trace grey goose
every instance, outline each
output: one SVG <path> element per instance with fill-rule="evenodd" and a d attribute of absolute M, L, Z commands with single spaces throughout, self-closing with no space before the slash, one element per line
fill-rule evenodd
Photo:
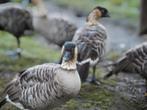
<path fill-rule="evenodd" d="M 0 29 L 1 31 L 5 31 L 10 33 L 15 37 L 17 41 L 17 45 L 18 47 L 16 51 L 16 52 L 19 57 L 21 56 L 20 39 L 22 36 L 23 34 L 24 36 L 25 31 L 29 30 L 32 31 L 33 29 L 32 14 L 27 10 L 18 4 L 12 3 L 8 3 L 4 4 L 0 4 Z"/>
<path fill-rule="evenodd" d="M 63 47 L 62 52 L 62 63 L 60 64 L 48 63 L 31 67 L 19 73 L 8 85 L 5 90 L 3 94 L 2 99 L 0 102 L 0 107 L 1 107 L 6 103 L 8 102 L 23 110 L 47 110 L 58 106 L 62 104 L 78 94 L 80 90 L 81 84 L 80 78 L 76 68 L 77 54 L 77 48 L 75 44 L 71 42 L 66 42 Z"/>
<path fill-rule="evenodd" d="M 31 7 L 33 14 L 33 22 L 34 30 L 38 33 L 44 37 L 48 44 L 55 44 L 60 47 L 62 47 L 63 44 L 67 41 L 71 41 L 77 28 L 77 26 L 69 21 L 64 19 L 65 18 L 57 17 L 59 18 L 51 17 L 50 15 L 47 9 L 47 8 L 44 3 L 43 0 L 30 0 L 33 5 L 32 9 Z"/>
<path fill-rule="evenodd" d="M 67 21 L 60 18 L 52 19 L 48 16 L 47 10 L 42 0 L 25 0 L 25 2 L 29 2 L 35 5 L 34 6 L 33 8 L 25 8 L 18 4 L 12 3 L 1 4 L 0 7 L 0 29 L 1 31 L 5 31 L 10 33 L 16 38 L 17 42 L 17 48 L 16 52 L 19 57 L 21 57 L 21 50 L 20 43 L 21 45 L 20 39 L 24 34 L 25 32 L 29 30 L 30 31 L 36 32 L 44 36 L 44 37 L 48 43 L 52 43 L 57 45 L 61 47 L 66 41 L 71 41 L 72 38 L 76 30 L 77 29 L 75 25 Z M 26 3 L 25 4 L 26 6 Z"/>
<path fill-rule="evenodd" d="M 78 48 L 78 71 L 80 75 L 82 81 L 85 81 L 87 78 L 89 70 L 89 67 L 92 66 L 93 68 L 93 73 L 91 82 L 94 83 L 96 83 L 95 74 L 96 66 L 102 57 L 103 57 L 105 49 L 105 42 L 107 38 L 107 35 L 105 27 L 100 23 L 99 24 L 99 19 L 103 17 L 109 17 L 109 13 L 107 9 L 103 7 L 97 6 L 90 12 L 87 18 L 85 25 L 77 30 L 73 38 L 73 42 L 75 42 Z"/>
<path fill-rule="evenodd" d="M 147 80 L 147 42 L 145 42 L 141 44 L 136 46 L 136 47 L 130 49 L 121 56 L 123 57 L 120 57 L 117 61 L 112 64 L 112 69 L 109 73 L 104 76 L 104 79 L 106 79 L 113 75 L 117 75 L 118 73 L 123 72 L 136 73 L 138 74 Z M 146 95 L 147 97 L 147 92 Z"/>

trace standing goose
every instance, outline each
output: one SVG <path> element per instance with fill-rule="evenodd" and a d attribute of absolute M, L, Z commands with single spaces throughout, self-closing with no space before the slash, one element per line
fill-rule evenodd
<path fill-rule="evenodd" d="M 35 66 L 27 69 L 18 74 L 9 84 L 6 88 L 3 94 L 3 98 L 0 103 L 0 107 L 6 103 L 7 102 L 8 102 L 23 110 L 45 110 L 53 108 L 58 106 L 67 101 L 71 98 L 77 95 L 80 90 L 81 84 L 80 78 L 76 68 L 77 54 L 77 48 L 75 44 L 70 42 L 66 42 L 63 47 L 62 52 L 62 64 L 57 64 L 49 63 Z"/>
<path fill-rule="evenodd" d="M 52 43 L 57 45 L 61 47 L 63 46 L 61 45 L 63 45 L 65 41 L 71 41 L 77 28 L 76 26 L 68 21 L 61 18 L 51 18 L 49 14 L 48 13 L 47 7 L 46 9 L 44 2 L 42 1 L 44 0 L 31 0 L 31 3 L 35 6 L 31 9 L 33 9 L 33 15 L 34 13 L 33 22 L 34 30 L 40 34 L 45 38 L 48 43 Z"/>
<path fill-rule="evenodd" d="M 142 77 L 146 79 L 147 82 L 147 42 L 144 42 L 146 43 L 142 43 L 141 45 L 136 46 L 136 47 L 129 50 L 120 58 L 113 64 L 112 63 L 113 67 L 112 69 L 106 76 L 105 74 L 104 79 L 106 79 L 113 75 L 114 74 L 116 75 L 121 72 L 126 72 L 137 73 L 141 75 Z M 147 97 L 147 92 L 146 95 Z"/>
<path fill-rule="evenodd" d="M 78 60 L 79 64 L 78 67 L 78 71 L 80 75 L 82 81 L 85 81 L 87 78 L 89 70 L 89 66 L 92 66 L 93 68 L 93 73 L 91 82 L 94 83 L 96 83 L 95 74 L 96 66 L 98 62 L 104 54 L 105 46 L 105 42 L 107 38 L 106 30 L 104 26 L 103 25 L 99 23 L 99 19 L 103 17 L 109 17 L 109 15 L 108 10 L 102 7 L 98 6 L 91 11 L 87 18 L 86 24 L 82 27 L 77 30 L 73 38 L 73 40 L 76 44 L 78 48 Z"/>
<path fill-rule="evenodd" d="M 23 8 L 19 8 L 21 7 L 13 4 L 1 4 L 0 7 L 0 30 L 5 31 L 10 33 L 15 37 L 17 41 L 17 45 L 18 47 L 16 51 L 16 54 L 17 52 L 18 56 L 21 56 L 20 41 L 20 39 L 26 30 L 33 30 L 32 20 L 32 16 L 30 12 Z"/>

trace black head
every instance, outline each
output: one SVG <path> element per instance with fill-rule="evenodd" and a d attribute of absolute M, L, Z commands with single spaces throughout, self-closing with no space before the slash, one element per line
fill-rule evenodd
<path fill-rule="evenodd" d="M 109 12 L 106 8 L 99 6 L 96 7 L 92 10 L 98 9 L 101 13 L 101 17 L 110 17 Z"/>
<path fill-rule="evenodd" d="M 29 0 L 29 3 L 33 2 L 31 1 L 33 0 Z"/>
<path fill-rule="evenodd" d="M 21 0 L 24 2 L 28 5 L 28 4 L 32 4 L 36 5 L 37 4 L 39 0 Z"/>
<path fill-rule="evenodd" d="M 62 60 L 64 60 L 64 62 L 67 62 L 75 58 L 75 54 L 77 54 L 76 51 L 77 51 L 76 48 L 76 44 L 72 42 L 67 42 L 63 45 L 62 56 Z"/>

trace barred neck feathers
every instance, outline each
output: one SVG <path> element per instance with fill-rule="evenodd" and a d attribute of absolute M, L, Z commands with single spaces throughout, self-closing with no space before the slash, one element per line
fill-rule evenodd
<path fill-rule="evenodd" d="M 86 23 L 88 26 L 92 26 L 97 25 L 98 21 L 96 20 L 90 20 Z"/>
<path fill-rule="evenodd" d="M 87 22 L 86 21 L 86 25 L 91 28 L 94 27 L 95 27 L 97 31 L 97 28 L 100 28 L 104 30 L 105 31 L 106 30 L 105 26 L 101 24 L 101 23 L 96 20 L 91 20 Z"/>

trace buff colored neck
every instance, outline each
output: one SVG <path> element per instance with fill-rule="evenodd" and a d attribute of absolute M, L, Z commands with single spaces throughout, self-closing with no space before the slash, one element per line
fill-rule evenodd
<path fill-rule="evenodd" d="M 93 10 L 89 15 L 87 18 L 87 24 L 91 26 L 94 25 L 96 25 L 101 17 L 101 12 L 98 10 Z"/>
<path fill-rule="evenodd" d="M 76 68 L 76 59 L 74 59 L 68 62 L 64 62 L 64 60 L 61 65 L 62 68 L 64 69 L 71 70 L 75 70 Z"/>
<path fill-rule="evenodd" d="M 34 3 L 34 4 L 36 7 L 35 11 L 36 9 L 35 14 L 36 16 L 45 17 L 47 17 L 47 10 L 44 3 L 43 4 L 43 0 L 37 0 L 39 1 Z"/>
<path fill-rule="evenodd" d="M 90 26 L 92 26 L 97 25 L 98 21 L 94 19 L 95 20 L 89 20 L 86 24 Z"/>

